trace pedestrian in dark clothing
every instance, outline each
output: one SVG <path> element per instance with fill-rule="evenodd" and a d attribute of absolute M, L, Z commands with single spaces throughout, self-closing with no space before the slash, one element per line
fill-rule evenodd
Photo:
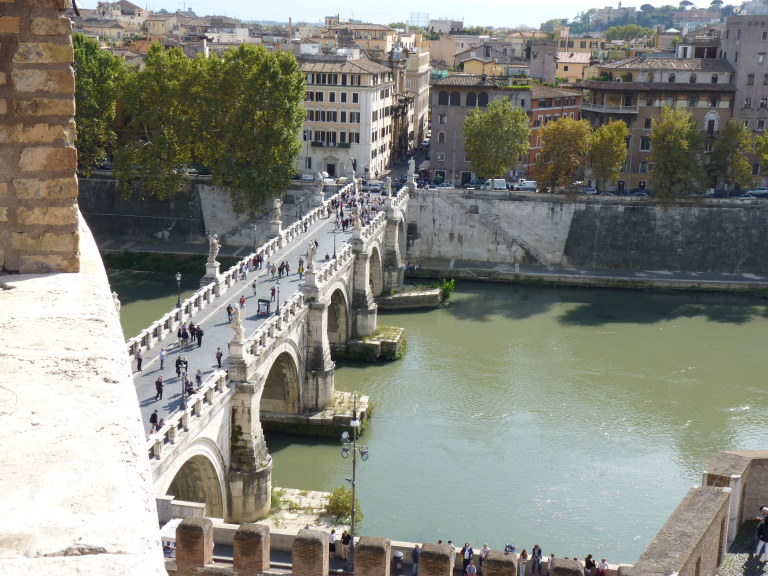
<path fill-rule="evenodd" d="M 418 572 L 418 568 L 421 550 L 419 545 L 417 543 L 411 553 L 412 559 L 412 576 L 417 576 Z"/>
<path fill-rule="evenodd" d="M 156 387 L 156 392 L 155 401 L 162 399 L 163 393 L 163 383 L 162 376 L 158 376 L 158 377 L 155 383 Z"/>
<path fill-rule="evenodd" d="M 218 364 L 218 368 L 222 368 L 222 364 L 221 362 L 223 354 L 220 347 L 217 347 L 217 350 L 215 356 Z"/>
<path fill-rule="evenodd" d="M 270 291 L 271 293 L 271 301 L 273 302 L 275 301 L 276 291 L 275 287 L 273 286 Z"/>
<path fill-rule="evenodd" d="M 141 372 L 142 370 L 143 354 L 141 349 L 140 347 L 137 351 L 136 355 L 137 367 L 137 371 Z"/>
<path fill-rule="evenodd" d="M 181 373 L 182 361 L 182 357 L 180 356 L 176 358 L 175 365 L 177 376 L 178 377 L 180 377 Z"/>
<path fill-rule="evenodd" d="M 204 333 L 203 329 L 199 326 L 198 326 L 195 333 L 197 341 L 198 348 L 201 347 L 202 341 L 204 334 Z"/>
<path fill-rule="evenodd" d="M 229 304 L 226 309 L 228 316 L 228 322 L 231 323 L 232 321 L 233 308 L 232 308 L 231 304 Z"/>
<path fill-rule="evenodd" d="M 157 410 L 154 410 L 150 417 L 149 421 L 151 425 L 153 431 L 155 430 L 158 422 L 158 414 Z"/>

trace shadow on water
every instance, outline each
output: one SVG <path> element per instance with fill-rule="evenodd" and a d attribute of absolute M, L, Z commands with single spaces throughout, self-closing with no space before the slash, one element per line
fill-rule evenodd
<path fill-rule="evenodd" d="M 167 274 L 155 272 L 124 270 L 109 270 L 108 275 L 110 284 L 113 290 L 117 292 L 122 304 L 130 304 L 134 302 L 166 297 L 176 297 L 177 293 L 175 274 Z M 183 276 L 181 281 L 182 299 L 186 297 L 198 289 L 199 278 L 187 278 Z"/>

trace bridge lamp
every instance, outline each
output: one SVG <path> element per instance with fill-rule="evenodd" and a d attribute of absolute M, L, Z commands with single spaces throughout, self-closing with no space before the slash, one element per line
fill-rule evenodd
<path fill-rule="evenodd" d="M 356 506 L 355 502 L 356 482 L 356 464 L 358 455 L 365 462 L 368 458 L 369 454 L 367 446 L 358 446 L 357 442 L 358 430 L 361 424 L 357 411 L 357 393 L 355 392 L 353 396 L 353 417 L 349 424 L 352 429 L 351 439 L 349 432 L 345 431 L 341 434 L 342 449 L 342 457 L 347 459 L 351 451 L 352 457 L 352 477 L 344 479 L 351 484 L 352 490 L 351 521 L 350 531 L 351 539 L 347 563 L 344 570 L 354 573 L 355 557 L 355 524 Z"/>
<path fill-rule="evenodd" d="M 336 237 L 337 231 L 335 228 L 333 231 L 333 259 L 336 259 Z"/>
<path fill-rule="evenodd" d="M 278 277 L 277 284 L 277 294 L 276 311 L 276 315 L 279 315 L 280 309 L 280 280 Z"/>
<path fill-rule="evenodd" d="M 256 253 L 257 249 L 257 232 L 258 226 L 256 225 L 253 226 L 254 238 L 254 253 Z"/>
<path fill-rule="evenodd" d="M 176 307 L 179 308 L 181 307 L 180 294 L 180 287 L 181 275 L 178 271 L 175 276 L 177 283 L 177 303 Z"/>

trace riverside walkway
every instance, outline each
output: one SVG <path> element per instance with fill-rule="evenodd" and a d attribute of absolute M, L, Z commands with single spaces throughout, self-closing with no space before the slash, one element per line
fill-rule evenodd
<path fill-rule="evenodd" d="M 149 351 L 144 350 L 142 371 L 138 372 L 136 360 L 132 361 L 133 377 L 145 430 L 149 433 L 151 426 L 148 420 L 155 409 L 158 413 L 158 418 L 165 419 L 179 408 L 182 396 L 183 377 L 176 376 L 175 362 L 179 356 L 186 356 L 188 363 L 188 377 L 194 384 L 197 371 L 202 370 L 203 383 L 218 367 L 215 355 L 219 346 L 225 360 L 228 355 L 228 344 L 234 334 L 229 322 L 226 310 L 227 305 L 237 306 L 241 296 L 245 297 L 244 322 L 245 333 L 250 334 L 257 330 L 270 316 L 257 315 L 257 299 L 271 299 L 271 288 L 275 288 L 276 294 L 270 308 L 271 315 L 275 315 L 278 298 L 281 305 L 298 291 L 303 281 L 298 274 L 298 262 L 302 257 L 306 270 L 307 250 L 310 240 L 318 243 L 315 262 L 316 269 L 320 269 L 334 254 L 334 246 L 338 252 L 346 243 L 352 232 L 351 226 L 347 231 L 336 230 L 335 218 L 323 216 L 308 224 L 306 233 L 300 226 L 297 236 L 269 256 L 265 256 L 263 269 L 250 270 L 244 280 L 233 280 L 231 287 L 220 297 L 214 298 L 211 304 L 185 317 L 185 321 L 202 327 L 204 334 L 200 347 L 193 339 L 183 351 L 179 345 L 175 330 L 171 331 Z M 273 278 L 266 265 L 267 260 L 278 263 L 286 261 L 290 264 L 290 274 Z M 156 392 L 155 383 L 158 376 L 163 376 L 164 390 L 162 399 L 155 401 Z M 160 367 L 160 352 L 163 347 L 166 352 L 164 367 Z M 208 245 L 198 245 L 199 253 L 207 253 Z M 186 246 L 171 251 L 188 252 L 190 246 Z M 242 259 L 251 261 L 254 254 L 250 253 Z M 133 250 L 142 250 L 141 246 L 133 246 Z M 254 280 L 257 284 L 255 293 L 253 287 Z"/>

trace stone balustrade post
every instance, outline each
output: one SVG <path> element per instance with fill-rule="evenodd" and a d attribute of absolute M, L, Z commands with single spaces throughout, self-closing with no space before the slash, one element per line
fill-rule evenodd
<path fill-rule="evenodd" d="M 328 536 L 325 532 L 317 530 L 305 529 L 301 529 L 298 533 L 293 543 L 292 553 L 293 567 L 293 576 L 327 576 L 329 569 Z"/>
<path fill-rule="evenodd" d="M 584 576 L 584 565 L 579 561 L 565 558 L 563 559 L 556 559 L 555 566 L 550 572 L 550 576 Z"/>
<path fill-rule="evenodd" d="M 391 542 L 388 538 L 364 536 L 360 538 L 356 547 L 355 562 L 355 576 L 389 576 L 389 567 L 391 548 Z"/>
<path fill-rule="evenodd" d="M 456 554 L 455 549 L 451 546 L 446 544 L 424 543 L 419 560 L 419 572 L 420 576 L 452 576 L 454 559 Z"/>
<path fill-rule="evenodd" d="M 212 562 L 213 556 L 213 525 L 210 519 L 202 517 L 191 517 L 183 520 L 176 530 L 176 576 L 192 576 L 199 573 L 198 569 Z"/>
<path fill-rule="evenodd" d="M 265 572 L 270 569 L 270 531 L 268 526 L 248 523 L 243 523 L 235 534 L 233 553 L 233 567 L 238 576 L 256 576 Z"/>
<path fill-rule="evenodd" d="M 518 558 L 517 554 L 509 553 L 508 554 L 501 551 L 489 551 L 484 561 L 482 570 L 484 576 L 517 576 L 518 566 Z"/>

